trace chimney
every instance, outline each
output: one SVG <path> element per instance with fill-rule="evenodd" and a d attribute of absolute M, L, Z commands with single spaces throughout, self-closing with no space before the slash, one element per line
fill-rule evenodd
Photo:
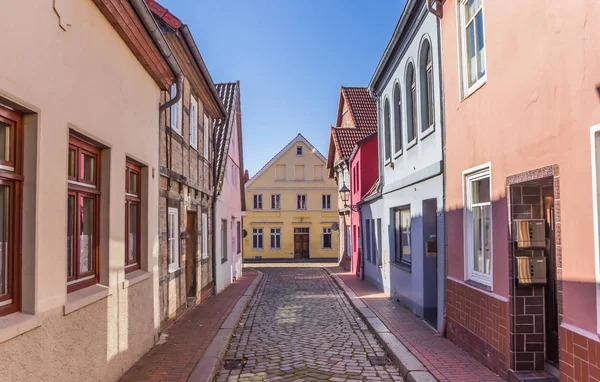
<path fill-rule="evenodd" d="M 249 175 L 248 170 L 245 170 L 244 175 L 244 184 L 248 182 L 250 178 Z"/>

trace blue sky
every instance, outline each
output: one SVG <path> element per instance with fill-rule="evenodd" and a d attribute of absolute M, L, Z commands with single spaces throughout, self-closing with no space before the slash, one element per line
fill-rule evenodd
<path fill-rule="evenodd" d="M 323 154 L 327 156 L 329 129 L 335 122 L 340 86 L 367 86 L 373 72 L 390 38 L 404 5 L 404 0 L 212 0 L 157 0 L 189 26 L 212 77 L 215 82 L 241 81 L 244 164 L 251 177 L 286 144 L 300 132 Z"/>

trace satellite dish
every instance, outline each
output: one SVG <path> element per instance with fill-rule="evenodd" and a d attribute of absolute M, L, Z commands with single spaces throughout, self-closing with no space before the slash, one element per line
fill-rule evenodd
<path fill-rule="evenodd" d="M 333 222 L 335 223 L 332 223 L 331 228 L 333 231 L 337 231 L 339 228 L 339 224 L 337 222 Z"/>
<path fill-rule="evenodd" d="M 243 229 L 243 238 L 246 238 L 248 234 L 247 230 L 245 229 Z"/>

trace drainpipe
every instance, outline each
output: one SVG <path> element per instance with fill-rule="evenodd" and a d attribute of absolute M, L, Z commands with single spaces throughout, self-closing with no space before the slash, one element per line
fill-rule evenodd
<path fill-rule="evenodd" d="M 433 14 L 440 19 L 443 17 L 443 13 L 442 2 L 439 0 L 427 0 L 427 4 L 429 12 Z M 435 6 L 434 8 L 433 2 L 435 2 Z"/>

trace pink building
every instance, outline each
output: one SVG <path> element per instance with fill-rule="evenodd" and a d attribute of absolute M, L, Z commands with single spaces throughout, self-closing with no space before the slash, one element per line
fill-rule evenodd
<path fill-rule="evenodd" d="M 372 242 L 371 237 L 372 231 L 371 227 L 361 227 L 361 218 L 358 204 L 369 190 L 370 191 L 378 178 L 378 148 L 377 133 L 374 133 L 358 141 L 349 159 L 350 163 L 351 175 L 350 200 L 351 210 L 350 214 L 353 238 L 354 238 L 352 249 L 352 270 L 354 274 L 359 274 L 361 269 L 362 256 L 364 255 L 370 258 L 372 245 L 366 245 Z"/>
<path fill-rule="evenodd" d="M 600 81 L 600 30 L 591 20 L 600 14 L 600 3 L 583 0 L 536 2 L 471 0 L 444 2 L 441 23 L 442 33 L 446 139 L 447 331 L 449 337 L 494 371 L 505 377 L 523 378 L 521 372 L 537 371 L 559 375 L 562 381 L 600 380 L 600 273 L 598 217 L 598 162 L 600 146 L 600 97 L 597 89 Z"/>

